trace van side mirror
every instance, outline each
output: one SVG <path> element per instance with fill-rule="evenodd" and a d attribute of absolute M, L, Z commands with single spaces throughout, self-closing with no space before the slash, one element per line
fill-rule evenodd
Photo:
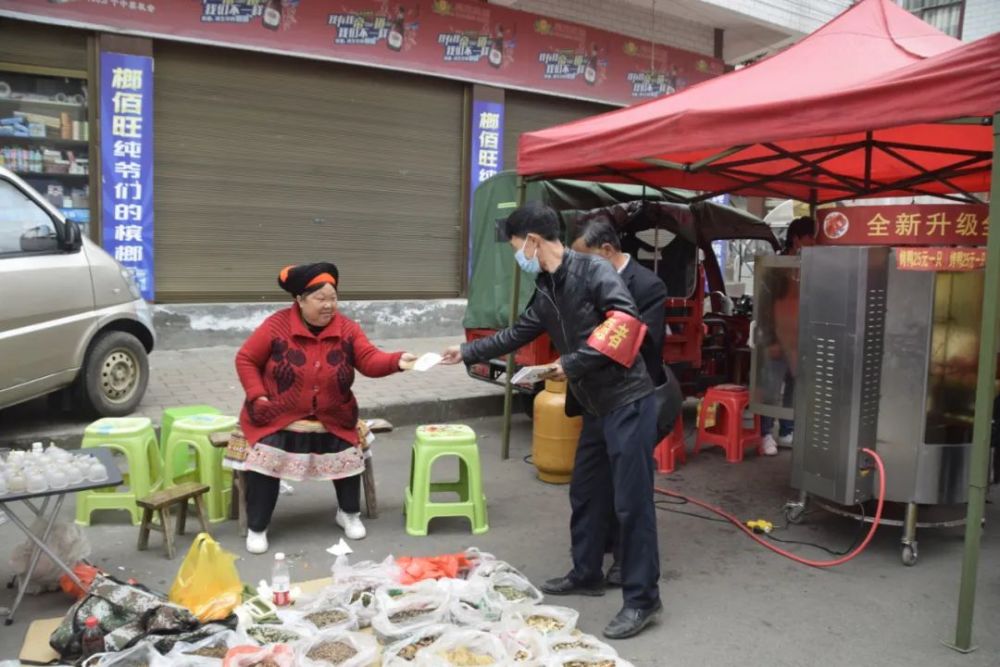
<path fill-rule="evenodd" d="M 78 226 L 74 222 L 67 220 L 64 224 L 64 231 L 62 245 L 62 250 L 69 252 L 75 252 L 79 251 L 82 245 L 82 234 Z"/>

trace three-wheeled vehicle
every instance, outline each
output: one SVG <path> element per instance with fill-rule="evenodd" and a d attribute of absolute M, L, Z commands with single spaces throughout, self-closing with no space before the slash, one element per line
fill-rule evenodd
<path fill-rule="evenodd" d="M 563 180 L 535 181 L 527 184 L 526 201 L 540 201 L 558 211 L 567 244 L 572 241 L 576 227 L 598 215 L 612 222 L 620 232 L 623 250 L 662 277 L 667 289 L 663 360 L 673 368 L 688 396 L 700 396 L 708 387 L 729 382 L 747 382 L 749 375 L 749 336 L 752 307 L 746 299 L 737 308 L 727 294 L 722 270 L 711 245 L 715 241 L 755 239 L 776 250 L 779 244 L 768 226 L 745 211 L 709 202 L 682 204 L 666 201 L 661 192 L 636 186 Z M 516 263 L 500 223 L 517 207 L 516 175 L 505 171 L 480 185 L 474 197 L 471 276 L 465 322 L 466 340 L 488 336 L 509 323 Z M 559 356 L 548 337 L 543 335 L 515 353 L 515 368 L 552 362 Z M 505 358 L 469 367 L 471 377 L 503 385 L 507 366 Z M 534 290 L 534 280 L 525 275 L 520 282 L 519 311 L 529 302 Z M 532 396 L 542 388 L 535 384 L 513 387 L 519 394 Z"/>

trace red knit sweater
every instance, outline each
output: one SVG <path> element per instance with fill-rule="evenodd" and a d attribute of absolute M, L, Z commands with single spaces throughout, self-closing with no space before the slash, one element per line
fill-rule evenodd
<path fill-rule="evenodd" d="M 314 414 L 329 432 L 350 443 L 357 443 L 358 404 L 351 390 L 356 370 L 369 377 L 383 377 L 398 371 L 402 352 L 388 353 L 381 351 L 369 341 L 357 323 L 338 313 L 319 335 L 314 335 L 302 320 L 298 305 L 293 305 L 268 317 L 251 335 L 236 355 L 236 370 L 247 396 L 240 417 L 240 425 L 248 442 L 252 444 L 302 418 Z M 270 401 L 253 402 L 262 395 Z"/>

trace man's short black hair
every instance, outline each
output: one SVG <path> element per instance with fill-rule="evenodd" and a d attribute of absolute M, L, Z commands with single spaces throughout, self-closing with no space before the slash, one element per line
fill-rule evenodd
<path fill-rule="evenodd" d="M 582 239 L 586 247 L 593 249 L 599 248 L 606 243 L 610 245 L 615 250 L 619 252 L 622 250 L 620 238 L 617 231 L 613 225 L 605 219 L 599 218 L 593 218 L 577 227 L 574 241 Z"/>
<path fill-rule="evenodd" d="M 504 229 L 505 235 L 508 239 L 514 237 L 525 238 L 527 234 L 534 233 L 549 241 L 560 240 L 560 226 L 558 217 L 554 210 L 549 207 L 539 203 L 529 203 L 515 210 L 504 222 Z"/>
<path fill-rule="evenodd" d="M 798 238 L 809 237 L 814 238 L 816 234 L 816 224 L 812 217 L 804 216 L 795 219 L 790 223 L 786 232 L 785 243 L 786 251 L 791 251 L 793 240 Z"/>

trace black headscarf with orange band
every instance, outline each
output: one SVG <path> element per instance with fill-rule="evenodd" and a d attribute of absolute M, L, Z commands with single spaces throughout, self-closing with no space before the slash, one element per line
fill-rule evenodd
<path fill-rule="evenodd" d="M 339 272 L 335 264 L 328 262 L 320 262 L 308 264 L 291 265 L 282 269 L 279 274 L 278 283 L 281 288 L 294 296 L 300 296 L 325 284 L 329 284 L 335 287 L 339 287 Z"/>

